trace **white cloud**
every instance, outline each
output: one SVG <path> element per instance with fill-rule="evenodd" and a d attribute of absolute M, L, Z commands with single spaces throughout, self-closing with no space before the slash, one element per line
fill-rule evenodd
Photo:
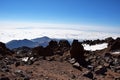
<path fill-rule="evenodd" d="M 12 40 L 27 39 L 31 39 L 40 37 L 47 36 L 51 38 L 66 39 L 73 39 L 84 40 L 88 39 L 86 40 L 90 39 L 88 40 L 99 39 L 103 39 L 109 37 L 111 37 L 116 38 L 120 36 L 120 34 L 110 33 L 101 32 L 97 32 L 89 31 L 90 32 L 86 31 L 75 30 L 71 30 L 63 29 L 65 30 L 61 29 L 2 29 L 4 30 L 0 30 L 0 41 L 5 42 L 11 41 Z"/>
<path fill-rule="evenodd" d="M 48 23 L 42 23 L 28 22 L 24 22 L 10 21 L 0 21 L 0 29 L 63 29 L 78 30 L 93 31 L 98 31 L 111 32 L 115 32 L 119 33 L 120 28 L 118 27 L 113 27 L 99 26 L 91 25 L 87 25 L 83 24 L 85 25 L 81 24 L 62 24 Z"/>

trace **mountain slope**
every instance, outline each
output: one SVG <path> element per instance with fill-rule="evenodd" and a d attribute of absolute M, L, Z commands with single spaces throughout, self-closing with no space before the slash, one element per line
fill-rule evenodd
<path fill-rule="evenodd" d="M 31 41 L 39 43 L 39 45 L 44 46 L 42 47 L 46 47 L 49 43 L 51 40 L 51 39 L 45 36 L 40 38 L 31 39 Z"/>
<path fill-rule="evenodd" d="M 52 41 L 51 40 L 49 37 L 45 36 L 43 37 L 32 39 L 31 40 L 31 41 L 40 43 Z"/>
<path fill-rule="evenodd" d="M 28 39 L 18 40 L 13 40 L 7 43 L 6 44 L 7 48 L 12 49 L 25 46 L 28 47 L 32 48 L 37 46 L 41 46 L 46 47 L 49 43 L 51 40 L 50 38 L 46 37 L 40 37 L 42 38 L 37 38 L 29 40 Z"/>
<path fill-rule="evenodd" d="M 32 47 L 30 48 L 40 45 L 36 42 L 33 42 L 29 40 L 25 39 L 23 40 L 13 40 L 7 43 L 6 42 L 6 47 L 10 49 L 16 48 L 24 46 L 28 47 Z"/>

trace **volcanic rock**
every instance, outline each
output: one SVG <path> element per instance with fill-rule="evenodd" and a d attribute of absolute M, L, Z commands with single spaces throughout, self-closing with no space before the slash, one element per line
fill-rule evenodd
<path fill-rule="evenodd" d="M 1 55 L 5 55 L 8 54 L 8 55 L 12 53 L 12 51 L 11 51 L 7 48 L 6 47 L 4 43 L 0 42 L 0 53 Z"/>
<path fill-rule="evenodd" d="M 20 66 L 20 62 L 16 62 L 15 65 L 16 67 Z"/>
<path fill-rule="evenodd" d="M 119 54 L 119 44 L 118 46 L 120 39 L 118 38 L 112 42 L 112 38 L 110 41 L 110 39 L 106 40 L 107 42 L 111 43 L 108 47 L 108 48 L 102 50 L 96 51 L 85 51 L 83 47 L 80 42 L 77 41 L 79 40 L 74 40 L 71 46 L 71 48 L 67 40 L 60 40 L 58 44 L 56 41 L 51 41 L 47 47 L 45 47 L 39 46 L 31 49 L 31 48 L 24 47 L 20 48 L 14 49 L 14 52 L 17 54 L 10 55 L 6 55 L 7 54 L 11 53 L 11 51 L 5 47 L 4 43 L 0 43 L 0 51 L 1 49 L 3 54 L 1 54 L 0 52 L 0 80 L 10 80 L 8 79 L 17 80 L 39 80 L 37 79 L 46 80 L 60 80 L 58 79 L 67 80 L 77 80 L 81 79 L 86 80 L 119 80 L 120 78 L 120 56 L 115 54 Z M 102 40 L 97 40 L 88 42 L 90 44 L 102 43 Z M 64 54 L 62 55 L 57 55 L 59 54 Z M 5 55 L 4 57 L 3 55 L 4 53 Z M 114 54 L 115 56 L 112 55 Z M 89 66 L 88 64 L 89 61 Z M 86 62 L 87 60 L 87 64 Z"/>
<path fill-rule="evenodd" d="M 5 49 L 6 47 L 4 43 L 0 42 L 0 47 Z"/>
<path fill-rule="evenodd" d="M 114 43 L 114 39 L 111 37 L 109 37 L 104 40 L 108 43 L 109 43 L 108 46 L 112 44 L 113 41 Z"/>
<path fill-rule="evenodd" d="M 50 56 L 54 55 L 53 51 L 54 50 L 50 48 L 52 47 L 48 45 L 48 46 L 44 48 L 44 52 L 45 56 Z"/>
<path fill-rule="evenodd" d="M 84 54 L 85 52 L 83 47 L 81 43 L 79 42 L 77 41 L 79 40 L 74 40 L 72 44 L 71 51 L 70 49 L 71 58 L 76 58 L 74 59 L 82 65 L 82 66 L 86 66 L 86 63 Z"/>
<path fill-rule="evenodd" d="M 17 54 L 27 55 L 30 54 L 31 50 L 31 48 L 23 46 L 23 47 L 16 48 L 11 51 L 13 51 Z"/>
<path fill-rule="evenodd" d="M 93 73 L 90 71 L 83 75 L 83 76 L 87 77 L 91 79 L 95 78 L 94 77 Z"/>
<path fill-rule="evenodd" d="M 105 75 L 105 72 L 107 72 L 107 68 L 104 66 L 100 66 L 102 65 L 98 66 L 96 70 L 95 71 L 96 74 L 100 74 Z"/>
<path fill-rule="evenodd" d="M 82 71 L 82 69 L 79 63 L 77 62 L 73 64 L 73 67 L 77 69 Z"/>
<path fill-rule="evenodd" d="M 32 53 L 33 57 L 37 57 L 41 56 L 46 57 L 44 56 L 49 56 L 53 55 L 53 50 L 50 48 L 53 48 L 53 45 L 52 47 L 48 45 L 48 46 L 44 48 L 45 47 L 40 46 L 33 48 L 32 51 L 33 55 Z"/>
<path fill-rule="evenodd" d="M 69 50 L 70 48 L 70 43 L 66 40 L 60 40 L 59 43 L 59 47 L 63 52 Z"/>
<path fill-rule="evenodd" d="M 7 65 L 3 65 L 5 66 L 2 66 L 2 71 L 5 72 L 9 72 L 9 67 Z"/>
<path fill-rule="evenodd" d="M 115 51 L 120 50 L 120 38 L 118 38 L 108 47 L 110 47 L 110 51 Z"/>
<path fill-rule="evenodd" d="M 95 40 L 91 41 L 93 40 L 86 40 L 81 43 L 86 44 L 92 45 L 99 44 L 106 42 L 104 41 L 106 40 L 100 40 L 99 39 Z"/>
<path fill-rule="evenodd" d="M 11 80 L 7 77 L 1 77 L 0 80 Z"/>
<path fill-rule="evenodd" d="M 71 58 L 75 58 L 76 59 L 85 57 L 84 56 L 84 49 L 80 42 L 77 41 L 79 40 L 74 40 L 72 44 L 71 51 L 70 49 Z"/>
<path fill-rule="evenodd" d="M 50 41 L 48 46 L 53 49 L 54 49 L 59 46 L 58 45 L 57 41 L 54 41 L 52 40 Z"/>
<path fill-rule="evenodd" d="M 37 46 L 39 47 L 36 47 L 32 49 L 32 53 L 33 57 L 45 56 L 44 52 L 44 48 L 41 46 Z"/>

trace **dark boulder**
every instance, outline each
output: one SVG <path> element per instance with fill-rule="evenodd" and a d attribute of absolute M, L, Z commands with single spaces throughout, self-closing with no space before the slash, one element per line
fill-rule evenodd
<path fill-rule="evenodd" d="M 45 55 L 44 52 L 44 48 L 41 46 L 37 46 L 39 47 L 36 47 L 32 49 L 32 53 L 33 57 L 45 56 L 43 55 Z"/>
<path fill-rule="evenodd" d="M 37 47 L 36 47 L 32 49 L 32 54 L 34 57 L 45 56 L 43 57 L 48 56 L 54 55 L 53 54 L 53 52 L 50 46 L 45 47 L 45 48 L 41 46 Z"/>
<path fill-rule="evenodd" d="M 105 53 L 104 57 L 110 57 L 113 56 L 109 53 Z"/>
<path fill-rule="evenodd" d="M 70 52 L 71 56 L 71 58 L 75 58 L 75 59 L 79 58 L 83 58 L 84 56 L 84 49 L 81 43 L 79 42 L 77 41 L 79 40 L 74 40 L 72 44 Z"/>
<path fill-rule="evenodd" d="M 21 66 L 19 65 L 22 64 L 18 61 L 15 63 L 15 67 Z"/>
<path fill-rule="evenodd" d="M 89 78 L 92 79 L 94 78 L 94 76 L 92 72 L 87 72 L 87 73 L 82 76 L 84 76 Z"/>
<path fill-rule="evenodd" d="M 105 73 L 107 72 L 107 68 L 104 66 L 100 66 L 99 68 L 95 70 L 95 73 L 99 75 L 99 74 L 103 75 L 107 75 Z"/>
<path fill-rule="evenodd" d="M 2 48 L 6 49 L 6 47 L 4 43 L 0 42 L 0 48 Z"/>
<path fill-rule="evenodd" d="M 109 43 L 108 44 L 109 47 L 114 41 L 115 40 L 111 37 L 109 37 L 105 39 L 105 42 Z"/>
<path fill-rule="evenodd" d="M 12 50 L 11 52 L 8 48 L 7 49 L 4 43 L 0 42 L 0 54 L 3 55 L 7 55 L 5 54 L 9 55 L 12 54 Z"/>
<path fill-rule="evenodd" d="M 56 48 L 57 46 L 58 48 L 58 44 L 57 41 L 52 41 L 54 40 L 50 41 L 48 46 L 52 49 Z"/>
<path fill-rule="evenodd" d="M 79 40 L 74 40 L 73 42 L 70 50 L 71 58 L 75 58 L 75 60 L 81 64 L 83 66 L 87 65 L 86 64 L 84 53 L 85 53 L 84 49 L 81 43 L 79 42 L 77 41 Z"/>
<path fill-rule="evenodd" d="M 44 48 L 45 57 L 46 56 L 50 56 L 54 55 L 53 51 L 54 50 L 50 48 L 52 47 L 48 46 Z"/>
<path fill-rule="evenodd" d="M 59 42 L 59 46 L 62 47 L 70 48 L 70 43 L 66 40 L 60 40 Z"/>
<path fill-rule="evenodd" d="M 22 47 L 16 48 L 11 51 L 13 51 L 18 54 L 29 54 L 31 50 L 31 48 L 24 46 Z"/>
<path fill-rule="evenodd" d="M 109 45 L 110 51 L 113 51 L 120 50 L 120 38 L 117 38 L 114 42 L 113 41 L 111 45 Z"/>
<path fill-rule="evenodd" d="M 1 77 L 0 80 L 11 80 L 7 77 Z"/>
<path fill-rule="evenodd" d="M 59 49 L 61 55 L 62 53 L 62 56 L 64 52 L 69 50 L 70 48 L 70 43 L 66 40 L 60 40 L 59 43 Z"/>

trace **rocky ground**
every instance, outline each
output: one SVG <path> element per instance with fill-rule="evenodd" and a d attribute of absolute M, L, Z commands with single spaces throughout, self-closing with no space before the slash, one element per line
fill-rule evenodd
<path fill-rule="evenodd" d="M 12 50 L 12 51 L 6 48 L 4 43 L 0 43 L 0 80 L 120 80 L 120 38 L 115 39 L 115 40 L 111 38 L 108 38 L 104 40 L 98 40 L 92 41 L 88 40 L 83 42 L 78 42 L 78 40 L 74 40 L 71 46 L 67 40 L 63 40 L 59 41 L 59 43 L 55 41 L 51 41 L 47 47 L 37 47 L 33 48 L 23 47 L 15 49 Z M 94 51 L 87 51 L 83 49 L 82 43 L 86 43 L 91 45 L 95 44 L 104 43 L 102 42 L 107 42 L 108 44 L 108 48 L 102 50 Z"/>

